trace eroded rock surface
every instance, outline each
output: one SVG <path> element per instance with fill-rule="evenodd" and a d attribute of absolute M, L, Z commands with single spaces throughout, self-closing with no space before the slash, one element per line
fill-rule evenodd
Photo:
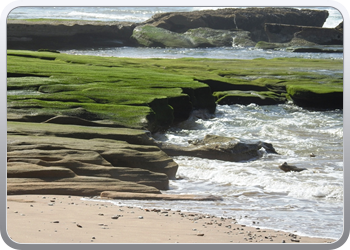
<path fill-rule="evenodd" d="M 7 154 L 8 168 L 8 194 L 29 193 L 46 193 L 81 195 L 97 195 L 104 190 L 135 192 L 149 192 L 154 193 L 168 188 L 169 179 L 175 178 L 178 165 L 167 155 L 155 145 L 151 139 L 147 136 L 145 131 L 119 128 L 109 129 L 97 127 L 87 127 L 74 125 L 42 124 L 34 123 L 8 122 Z M 69 183 L 65 189 L 63 183 Z"/>

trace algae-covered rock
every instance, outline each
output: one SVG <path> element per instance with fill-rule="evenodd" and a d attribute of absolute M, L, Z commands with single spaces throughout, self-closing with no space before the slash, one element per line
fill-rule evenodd
<path fill-rule="evenodd" d="M 217 30 L 204 27 L 202 27 L 195 29 L 191 29 L 185 32 L 184 35 L 190 39 L 190 40 L 194 45 L 194 47 L 231 47 L 233 43 L 233 39 L 236 35 L 236 32 L 224 30 Z"/>
<path fill-rule="evenodd" d="M 263 49 L 265 50 L 270 49 L 274 50 L 275 49 L 284 48 L 288 46 L 288 45 L 281 43 L 274 43 L 262 41 L 259 41 L 255 46 L 255 48 L 259 49 Z"/>
<path fill-rule="evenodd" d="M 215 109 L 215 103 L 208 86 L 193 80 L 191 77 L 166 70 L 166 66 L 160 69 L 154 66 L 156 62 L 149 63 L 144 60 L 111 58 L 67 55 L 47 52 L 8 51 L 8 77 L 7 81 L 8 91 L 7 105 L 8 119 L 15 121 L 43 122 L 55 117 L 53 122 L 81 124 L 92 126 L 145 128 L 153 132 L 167 129 L 174 123 L 186 120 L 193 109 L 206 109 L 213 113 Z"/>
<path fill-rule="evenodd" d="M 147 25 L 143 26 L 139 26 L 134 29 L 132 36 L 132 38 L 136 40 L 138 44 L 147 47 L 165 47 L 186 48 L 190 48 L 194 47 L 193 43 L 181 34 L 169 31 L 165 29 Z"/>
<path fill-rule="evenodd" d="M 213 29 L 206 27 L 201 27 L 189 30 L 184 33 L 177 33 L 161 28 L 148 25 L 140 26 L 135 28 L 132 36 L 138 43 L 140 45 L 148 47 L 162 47 L 185 48 L 217 47 L 245 46 L 256 44 L 250 40 L 250 33 L 246 31 L 233 31 Z"/>
<path fill-rule="evenodd" d="M 307 108 L 322 109 L 343 109 L 343 86 L 312 85 L 287 85 L 287 90 L 288 94 L 296 105 Z"/>

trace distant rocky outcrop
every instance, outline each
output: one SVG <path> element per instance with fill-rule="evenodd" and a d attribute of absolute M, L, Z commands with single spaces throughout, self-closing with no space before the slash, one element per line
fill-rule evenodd
<path fill-rule="evenodd" d="M 104 22 L 61 20 L 7 20 L 7 49 L 28 49 L 32 50 L 45 49 L 54 50 L 105 47 L 136 46 L 159 47 L 183 47 L 187 48 L 200 47 L 240 46 L 253 47 L 258 41 L 269 41 L 268 35 L 265 31 L 265 24 L 269 23 L 299 26 L 322 27 L 329 14 L 326 10 L 300 10 L 293 8 L 277 8 L 267 7 L 265 8 L 231 8 L 185 12 L 172 12 L 156 14 L 148 20 L 142 23 L 118 22 Z M 315 28 L 312 32 L 308 30 L 297 35 L 300 37 L 315 40 L 325 39 L 328 34 Z M 289 33 L 285 27 L 285 37 L 293 36 L 295 32 Z M 332 34 L 331 42 L 338 34 Z M 339 27 L 338 32 L 342 29 Z"/>
<path fill-rule="evenodd" d="M 300 10 L 292 8 L 224 8 L 226 9 L 196 11 L 190 12 L 173 12 L 156 14 L 144 23 L 153 26 L 163 28 L 170 31 L 181 33 L 188 31 L 189 29 L 193 29 L 201 27 L 207 27 L 212 29 L 231 30 L 243 30 L 251 32 L 252 39 L 255 41 L 266 40 L 266 36 L 264 30 L 264 23 L 277 23 L 309 26 L 322 27 L 328 16 L 329 15 L 327 11 L 312 10 Z"/>
<path fill-rule="evenodd" d="M 8 20 L 7 25 L 7 45 L 8 49 L 27 49 L 31 50 L 48 49 L 60 50 L 69 49 L 87 48 L 110 47 L 131 46 L 130 39 L 129 39 L 136 24 L 129 22 L 108 22 L 69 20 L 45 20 L 45 19 L 34 21 L 28 21 L 18 19 L 20 20 Z"/>

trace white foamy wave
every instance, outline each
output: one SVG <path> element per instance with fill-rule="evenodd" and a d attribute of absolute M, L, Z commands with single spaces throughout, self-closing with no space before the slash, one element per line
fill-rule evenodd
<path fill-rule="evenodd" d="M 91 12 L 93 13 L 86 12 L 72 11 L 67 14 L 67 16 L 79 19 L 91 19 L 95 20 L 122 21 L 139 22 L 146 21 L 149 17 L 147 16 L 143 16 L 145 17 L 138 15 L 136 16 L 131 13 L 127 15 L 127 14 L 122 13 L 118 14 L 108 14 L 96 12 Z"/>

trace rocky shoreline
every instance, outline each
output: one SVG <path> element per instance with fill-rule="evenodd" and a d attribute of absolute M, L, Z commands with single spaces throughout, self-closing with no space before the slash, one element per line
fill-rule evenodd
<path fill-rule="evenodd" d="M 244 46 L 254 46 L 262 41 L 284 44 L 295 44 L 297 40 L 309 45 L 342 44 L 342 26 L 332 29 L 321 28 L 328 15 L 328 11 L 302 10 L 283 8 L 250 8 L 246 9 L 228 9 L 158 14 L 142 24 L 128 23 L 50 20 L 8 20 L 8 48 L 27 49 L 46 49 L 39 52 L 20 50 L 8 50 L 7 85 L 8 89 L 7 104 L 8 133 L 7 142 L 7 194 L 31 194 L 100 195 L 103 191 L 159 194 L 169 188 L 169 179 L 175 179 L 178 166 L 170 156 L 183 155 L 228 161 L 246 161 L 260 158 L 262 150 L 268 153 L 278 153 L 269 142 L 240 142 L 239 138 L 214 137 L 209 135 L 194 142 L 187 148 L 156 142 L 151 137 L 152 133 L 165 131 L 170 127 L 189 118 L 193 110 L 202 110 L 207 114 L 215 114 L 216 105 L 244 104 L 273 105 L 290 101 L 302 107 L 314 109 L 343 109 L 343 79 L 341 73 L 329 75 L 317 73 L 319 69 L 341 71 L 343 62 L 327 60 L 311 61 L 300 59 L 248 60 L 220 60 L 182 59 L 178 60 L 154 59 L 128 59 L 65 55 L 49 49 L 107 46 L 179 46 L 178 42 L 185 47 L 232 46 L 232 36 Z M 314 72 L 304 72 L 305 67 Z"/>
<path fill-rule="evenodd" d="M 169 179 L 175 179 L 178 166 L 171 156 L 182 155 L 228 161 L 248 161 L 260 158 L 263 151 L 267 153 L 278 153 L 269 142 L 254 141 L 250 142 L 242 142 L 238 139 L 208 135 L 190 143 L 189 147 L 181 147 L 157 142 L 152 139 L 152 133 L 165 131 L 170 127 L 189 118 L 194 110 L 200 110 L 209 117 L 213 115 L 218 104 L 244 104 L 273 105 L 289 101 L 306 108 L 342 108 L 342 74 L 325 75 L 317 73 L 318 68 L 338 71 L 342 69 L 342 61 L 293 59 L 255 60 L 228 60 L 166 59 L 134 59 L 79 56 L 48 52 L 14 51 L 8 50 L 7 99 L 7 175 L 7 194 L 54 194 L 88 196 L 97 196 L 105 191 L 161 194 L 161 190 L 169 189 Z M 302 68 L 314 69 L 315 73 L 303 72 L 298 68 L 290 70 L 297 65 Z"/>
<path fill-rule="evenodd" d="M 240 9 L 228 8 L 226 9 L 197 11 L 189 12 L 173 12 L 157 14 L 143 23 L 117 22 L 101 22 L 66 20 L 7 20 L 7 43 L 8 49 L 28 49 L 32 50 L 45 49 L 57 50 L 70 49 L 112 47 L 131 46 L 190 48 L 231 46 L 254 47 L 260 41 L 272 43 L 278 43 L 280 47 L 286 48 L 292 46 L 305 47 L 331 45 L 343 45 L 342 23 L 331 29 L 321 27 L 329 15 L 327 11 L 309 10 L 300 10 L 289 8 L 252 8 Z"/>

